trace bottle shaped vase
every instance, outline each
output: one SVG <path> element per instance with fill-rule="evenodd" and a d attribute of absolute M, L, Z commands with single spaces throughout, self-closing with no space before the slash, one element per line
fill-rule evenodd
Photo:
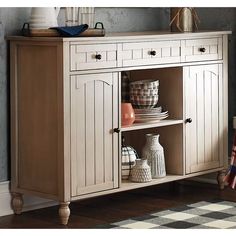
<path fill-rule="evenodd" d="M 146 134 L 146 143 L 142 151 L 142 157 L 143 159 L 147 159 L 148 165 L 150 166 L 151 170 L 152 178 L 161 178 L 166 176 L 165 159 L 164 154 L 164 150 L 159 141 L 160 134 Z"/>

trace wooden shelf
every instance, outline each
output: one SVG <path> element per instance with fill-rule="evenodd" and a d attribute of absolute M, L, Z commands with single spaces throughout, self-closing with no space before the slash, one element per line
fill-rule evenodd
<path fill-rule="evenodd" d="M 164 126 L 168 126 L 172 125 L 181 124 L 183 123 L 183 120 L 177 120 L 171 119 L 173 120 L 167 119 L 166 120 L 156 121 L 158 122 L 146 123 L 135 123 L 130 126 L 122 127 L 121 130 L 122 132 L 136 130 L 150 128 L 160 127 Z"/>
<path fill-rule="evenodd" d="M 173 181 L 184 179 L 186 177 L 183 175 L 167 175 L 166 177 L 157 179 L 153 179 L 152 181 L 144 183 L 140 183 L 132 182 L 128 180 L 122 180 L 121 187 L 121 189 L 134 189 L 149 186 L 160 184 Z"/>

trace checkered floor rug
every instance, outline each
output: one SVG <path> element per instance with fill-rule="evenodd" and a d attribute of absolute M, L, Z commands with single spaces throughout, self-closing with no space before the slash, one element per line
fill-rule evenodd
<path fill-rule="evenodd" d="M 130 229 L 191 229 L 229 229 L 236 229 L 236 202 L 223 201 L 219 200 L 213 201 L 203 201 L 196 203 L 178 207 L 172 208 L 171 209 L 149 214 L 139 217 L 132 218 L 118 222 L 113 223 L 108 225 L 103 225 L 96 227 L 99 228 Z"/>

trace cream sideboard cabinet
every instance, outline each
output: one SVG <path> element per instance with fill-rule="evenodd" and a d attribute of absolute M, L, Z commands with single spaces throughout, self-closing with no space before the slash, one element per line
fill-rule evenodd
<path fill-rule="evenodd" d="M 218 171 L 218 182 L 222 189 L 224 185 L 222 180 L 228 159 L 227 151 L 228 95 L 227 91 L 228 61 L 228 30 L 214 32 L 178 33 L 162 32 L 143 32 L 112 34 L 105 37 L 76 38 L 44 37 L 10 37 L 11 107 L 11 177 L 12 205 L 16 215 L 21 213 L 23 203 L 22 194 L 29 194 L 58 201 L 60 205 L 59 214 L 62 224 L 67 224 L 70 213 L 69 205 L 71 201 L 183 179 Z M 152 123 L 136 123 L 128 127 L 121 127 L 120 115 L 122 72 L 128 75 L 130 80 L 149 79 L 158 79 L 160 83 L 158 104 L 170 112 L 168 119 Z M 126 143 L 134 147 L 140 155 L 145 142 L 145 134 L 154 132 L 160 133 L 160 141 L 164 148 L 167 176 L 147 183 L 134 183 L 121 180 L 121 135 L 125 137 Z"/>

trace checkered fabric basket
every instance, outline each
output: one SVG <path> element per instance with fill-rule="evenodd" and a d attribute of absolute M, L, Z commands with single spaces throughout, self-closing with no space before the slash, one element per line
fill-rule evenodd
<path fill-rule="evenodd" d="M 133 147 L 125 145 L 124 137 L 122 135 L 122 147 L 121 152 L 122 170 L 122 179 L 125 180 L 129 179 L 132 168 L 134 166 L 136 158 L 137 159 L 138 159 L 138 155 L 136 151 Z"/>

